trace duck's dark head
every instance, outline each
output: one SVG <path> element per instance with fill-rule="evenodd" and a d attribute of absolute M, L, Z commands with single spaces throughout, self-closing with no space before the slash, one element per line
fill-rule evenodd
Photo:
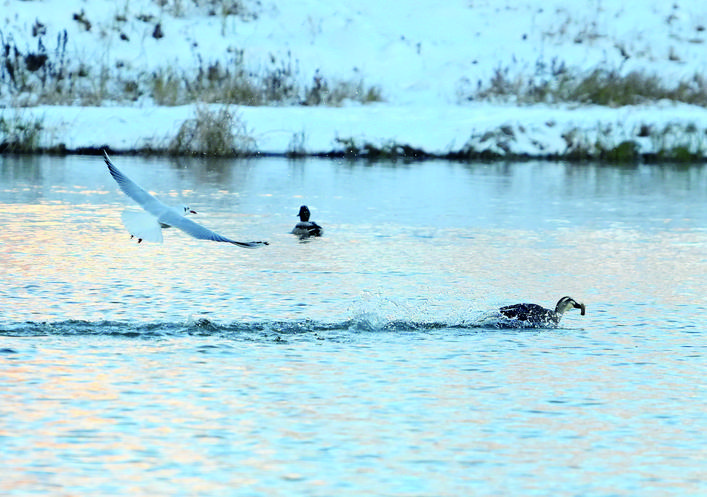
<path fill-rule="evenodd" d="M 586 311 L 585 305 L 576 301 L 572 298 L 568 296 L 564 296 L 557 303 L 555 310 L 556 313 L 561 315 L 568 310 L 572 308 L 580 309 L 581 315 L 585 315 Z"/>
<path fill-rule="evenodd" d="M 301 221 L 305 222 L 309 221 L 310 216 L 310 212 L 307 206 L 303 204 L 300 208 L 298 215 Z"/>

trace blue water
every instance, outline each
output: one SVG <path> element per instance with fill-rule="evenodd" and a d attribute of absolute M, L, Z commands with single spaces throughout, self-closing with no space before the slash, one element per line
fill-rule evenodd
<path fill-rule="evenodd" d="M 113 158 L 123 171 L 166 202 L 194 207 L 198 221 L 235 240 L 269 240 L 270 246 L 255 251 L 195 240 L 175 230 L 164 231 L 165 244 L 135 243 L 120 225 L 120 212 L 132 203 L 117 188 L 98 157 L 0 157 L 0 431 L 0 495 L 450 496 L 469 495 L 706 495 L 705 345 L 707 298 L 707 168 L 700 166 L 608 166 L 534 162 L 514 164 L 384 163 L 279 160 L 225 161 Z M 586 303 L 587 316 L 568 311 L 557 329 L 509 328 L 492 317 L 498 306 L 524 301 L 551 307 L 564 294 Z M 301 204 L 307 204 L 325 231 L 323 238 L 302 241 L 289 234 Z"/>

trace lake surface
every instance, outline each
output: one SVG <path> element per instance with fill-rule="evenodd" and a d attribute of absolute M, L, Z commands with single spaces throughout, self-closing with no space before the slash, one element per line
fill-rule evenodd
<path fill-rule="evenodd" d="M 120 191 L 99 157 L 0 157 L 0 454 L 0 495 L 141 495 L 278 496 L 707 495 L 706 347 L 707 327 L 707 168 L 700 166 L 612 166 L 534 162 L 483 164 L 258 160 L 193 160 L 117 157 L 113 161 L 122 171 L 164 201 L 196 209 L 195 220 L 235 240 L 269 240 L 270 246 L 255 250 L 196 240 L 174 229 L 164 230 L 164 244 L 135 243 L 120 222 L 121 211 L 136 206 Z M 493 317 L 498 306 L 531 301 L 551 308 L 565 294 L 587 304 L 586 316 L 570 310 L 553 329 L 513 328 Z M 290 234 L 300 205 L 306 203 L 325 232 L 322 238 L 300 240 Z"/>

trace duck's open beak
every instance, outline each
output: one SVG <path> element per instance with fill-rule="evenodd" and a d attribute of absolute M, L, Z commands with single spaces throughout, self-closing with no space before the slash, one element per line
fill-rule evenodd
<path fill-rule="evenodd" d="M 581 316 L 586 314 L 586 306 L 582 303 L 576 303 L 574 307 L 580 309 Z"/>

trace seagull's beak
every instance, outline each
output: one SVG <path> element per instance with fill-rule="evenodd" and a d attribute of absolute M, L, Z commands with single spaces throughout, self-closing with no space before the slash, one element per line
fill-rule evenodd
<path fill-rule="evenodd" d="M 188 211 L 192 214 L 197 214 L 197 212 L 193 210 Z"/>

